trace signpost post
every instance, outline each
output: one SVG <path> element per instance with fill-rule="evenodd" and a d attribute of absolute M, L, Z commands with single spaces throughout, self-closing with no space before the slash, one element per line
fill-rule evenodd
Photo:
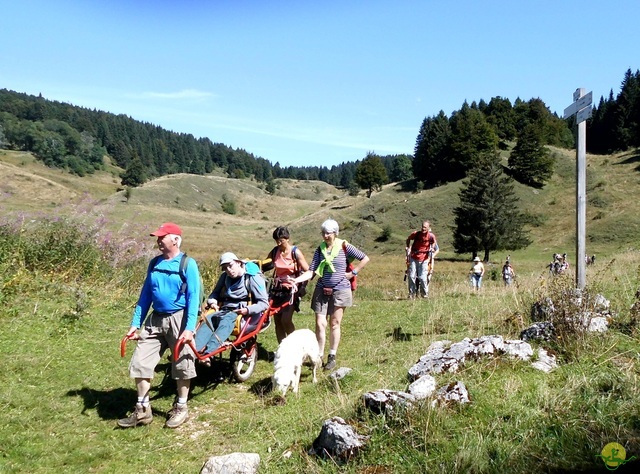
<path fill-rule="evenodd" d="M 592 92 L 586 93 L 584 88 L 578 88 L 573 95 L 574 102 L 564 110 L 564 119 L 569 118 L 576 113 L 576 121 L 578 129 L 577 140 L 576 189 L 576 286 L 580 289 L 584 289 L 586 282 L 586 264 L 585 260 L 586 250 L 586 121 L 591 115 Z"/>

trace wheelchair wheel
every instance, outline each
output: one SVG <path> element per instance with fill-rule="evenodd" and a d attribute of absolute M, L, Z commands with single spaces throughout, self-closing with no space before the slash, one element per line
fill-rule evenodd
<path fill-rule="evenodd" d="M 233 377 L 239 382 L 246 382 L 252 374 L 255 368 L 258 350 L 257 349 L 257 344 L 253 344 L 249 351 L 242 349 L 238 351 L 233 349 L 232 355 L 233 359 L 232 364 Z"/>

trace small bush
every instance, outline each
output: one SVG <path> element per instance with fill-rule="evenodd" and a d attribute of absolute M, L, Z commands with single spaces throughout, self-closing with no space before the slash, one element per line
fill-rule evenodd
<path fill-rule="evenodd" d="M 382 232 L 378 240 L 382 242 L 386 242 L 387 241 L 391 238 L 392 234 L 392 229 L 391 225 L 387 225 L 383 227 Z"/>
<path fill-rule="evenodd" d="M 608 206 L 608 202 L 602 196 L 598 195 L 591 195 L 588 200 L 589 204 L 595 207 L 600 208 L 604 208 Z"/>
<path fill-rule="evenodd" d="M 236 202 L 228 197 L 226 194 L 223 194 L 221 204 L 223 212 L 227 213 L 228 214 L 233 215 L 237 213 L 236 204 Z"/>

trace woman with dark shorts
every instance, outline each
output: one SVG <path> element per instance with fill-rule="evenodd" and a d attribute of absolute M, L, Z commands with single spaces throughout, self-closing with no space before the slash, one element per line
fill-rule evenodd
<path fill-rule="evenodd" d="M 290 234 L 287 227 L 281 226 L 274 230 L 273 236 L 276 246 L 269 254 L 267 261 L 272 261 L 262 268 L 268 270 L 274 268 L 273 286 L 270 291 L 270 296 L 273 300 L 273 304 L 277 307 L 291 300 L 292 304 L 286 306 L 274 316 L 276 336 L 279 343 L 296 329 L 293 320 L 293 311 L 299 308 L 299 301 L 302 294 L 301 288 L 291 295 L 292 287 L 289 278 L 294 278 L 310 268 L 301 250 L 290 243 Z"/>

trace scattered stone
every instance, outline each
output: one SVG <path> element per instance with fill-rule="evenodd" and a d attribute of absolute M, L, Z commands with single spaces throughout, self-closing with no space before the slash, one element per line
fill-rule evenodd
<path fill-rule="evenodd" d="M 519 358 L 523 360 L 529 360 L 533 355 L 533 350 L 530 344 L 524 341 L 520 340 L 509 340 L 505 342 L 505 353 L 510 356 L 514 358 Z"/>
<path fill-rule="evenodd" d="M 324 422 L 319 436 L 314 440 L 313 445 L 308 454 L 314 454 L 321 457 L 329 457 L 341 461 L 346 461 L 355 456 L 369 438 L 368 436 L 359 435 L 351 425 L 347 424 L 341 417 L 334 417 Z"/>
<path fill-rule="evenodd" d="M 350 373 L 352 372 L 352 368 L 343 367 L 341 367 L 331 373 L 330 376 L 331 377 L 336 380 L 340 380 L 344 378 Z"/>
<path fill-rule="evenodd" d="M 597 312 L 605 312 L 610 310 L 610 301 L 608 300 L 603 296 L 599 294 L 597 294 L 595 298 L 594 305 L 594 310 Z"/>
<path fill-rule="evenodd" d="M 413 407 L 413 402 L 415 402 L 415 398 L 412 394 L 400 391 L 383 389 L 364 393 L 362 397 L 365 407 L 376 414 L 393 414 Z"/>
<path fill-rule="evenodd" d="M 424 375 L 409 385 L 408 392 L 417 400 L 421 400 L 429 397 L 433 394 L 437 387 L 435 378 L 430 375 Z"/>
<path fill-rule="evenodd" d="M 432 404 L 433 407 L 442 405 L 463 404 L 470 403 L 470 398 L 464 382 L 458 381 L 457 382 L 453 382 L 446 386 L 440 388 L 436 393 L 436 397 Z"/>
<path fill-rule="evenodd" d="M 518 357 L 527 361 L 533 354 L 533 350 L 529 344 L 521 340 L 504 341 L 503 337 L 496 335 L 490 335 L 472 339 L 466 338 L 459 342 L 451 344 L 450 341 L 439 341 L 431 345 L 423 356 L 408 370 L 409 380 L 414 381 L 425 375 L 432 374 L 440 374 L 446 372 L 455 373 L 468 358 L 476 358 L 488 355 L 496 355 L 504 353 L 514 357 Z"/>
<path fill-rule="evenodd" d="M 546 373 L 550 372 L 557 367 L 556 356 L 548 353 L 545 349 L 541 348 L 538 351 L 538 358 L 531 366 Z"/>
<path fill-rule="evenodd" d="M 467 356 L 475 353 L 474 347 L 470 338 L 466 338 L 461 341 L 453 344 L 450 347 L 443 356 L 449 359 L 453 359 L 460 364 L 464 364 Z"/>
<path fill-rule="evenodd" d="M 520 333 L 520 338 L 524 341 L 548 341 L 554 338 L 555 334 L 555 328 L 552 322 L 546 321 L 541 322 L 537 322 L 533 324 L 528 328 L 524 330 Z"/>
<path fill-rule="evenodd" d="M 409 369 L 409 377 L 411 381 L 413 381 L 427 374 L 440 374 L 448 371 L 453 372 L 457 371 L 458 366 L 453 359 L 446 359 L 440 358 L 424 360 L 421 359 L 416 364 Z"/>
<path fill-rule="evenodd" d="M 504 352 L 504 340 L 502 336 L 494 335 L 489 335 L 476 338 L 474 343 L 475 351 L 476 356 L 495 355 L 493 354 Z"/>
<path fill-rule="evenodd" d="M 232 453 L 232 454 L 221 456 L 216 456 L 209 458 L 201 470 L 201 474 L 254 474 L 258 472 L 260 461 L 260 456 L 256 453 Z"/>
<path fill-rule="evenodd" d="M 600 332 L 600 333 L 608 331 L 608 319 L 603 316 L 598 316 L 590 318 L 587 330 L 590 332 Z"/>

